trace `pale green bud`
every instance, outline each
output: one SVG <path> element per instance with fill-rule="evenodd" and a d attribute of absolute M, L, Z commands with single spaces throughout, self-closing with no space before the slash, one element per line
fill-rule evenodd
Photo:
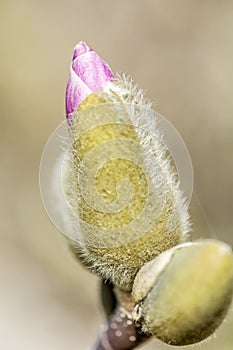
<path fill-rule="evenodd" d="M 157 258 L 146 264 L 141 268 L 136 277 L 134 282 L 132 294 L 136 304 L 133 314 L 135 320 L 140 320 L 144 332 L 151 334 L 168 344 L 181 346 L 191 344 L 202 341 L 213 333 L 223 320 L 229 308 L 232 299 L 233 285 L 233 257 L 231 248 L 227 244 L 214 240 L 204 240 L 193 243 L 188 243 L 179 245 L 163 253 Z"/>

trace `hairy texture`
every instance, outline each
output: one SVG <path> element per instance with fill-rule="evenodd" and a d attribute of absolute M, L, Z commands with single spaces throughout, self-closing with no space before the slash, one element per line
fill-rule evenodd
<path fill-rule="evenodd" d="M 131 81 L 124 77 L 117 78 L 112 84 L 108 84 L 105 92 L 90 95 L 81 103 L 73 121 L 71 132 L 73 143 L 64 167 L 64 188 L 67 200 L 73 211 L 70 221 L 73 228 L 73 249 L 76 248 L 81 259 L 89 268 L 125 290 L 131 290 L 133 281 L 137 272 L 144 263 L 152 259 L 165 250 L 170 248 L 177 244 L 186 240 L 189 227 L 189 221 L 186 204 L 179 187 L 177 175 L 172 166 L 171 160 L 164 143 L 162 133 L 158 130 L 156 118 L 152 112 L 150 103 L 144 99 L 142 91 L 133 86 Z"/>

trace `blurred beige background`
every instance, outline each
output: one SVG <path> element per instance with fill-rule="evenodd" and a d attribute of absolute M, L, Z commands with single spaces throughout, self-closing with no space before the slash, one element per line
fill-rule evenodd
<path fill-rule="evenodd" d="M 147 91 L 147 96 L 157 103 L 156 109 L 173 123 L 187 144 L 193 162 L 195 178 L 195 195 L 191 205 L 194 237 L 216 237 L 233 245 L 233 97 L 233 1 L 201 0 L 143 0 L 56 1 L 2 0 L 0 6 L 0 34 L 1 38 L 0 73 L 1 123 L 0 134 L 1 172 L 0 291 L 0 348 L 8 350 L 68 350 L 87 349 L 93 343 L 103 316 L 98 301 L 98 279 L 86 271 L 75 262 L 66 248 L 62 237 L 49 220 L 42 206 L 38 183 L 38 172 L 41 153 L 50 134 L 64 118 L 64 94 L 73 47 L 78 41 L 83 40 L 93 47 L 111 66 L 114 71 L 127 72 Z M 215 338 L 202 345 L 202 350 L 233 349 L 233 315 L 230 314 Z M 141 347 L 146 350 L 169 348 L 155 341 Z"/>

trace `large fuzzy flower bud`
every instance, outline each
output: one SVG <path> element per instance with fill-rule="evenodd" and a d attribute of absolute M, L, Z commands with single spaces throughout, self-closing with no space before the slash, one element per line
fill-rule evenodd
<path fill-rule="evenodd" d="M 63 167 L 63 186 L 66 198 L 72 211 L 69 221 L 73 231 L 71 244 L 85 265 L 123 289 L 130 290 L 136 273 L 145 262 L 149 261 L 165 250 L 185 240 L 189 226 L 187 208 L 180 189 L 176 173 L 170 161 L 170 155 L 161 133 L 157 127 L 157 118 L 151 108 L 151 104 L 145 100 L 142 91 L 137 89 L 129 79 L 117 76 L 113 79 L 113 75 L 106 63 L 83 43 L 75 48 L 67 90 L 67 114 L 70 119 L 70 131 L 72 143 Z"/>

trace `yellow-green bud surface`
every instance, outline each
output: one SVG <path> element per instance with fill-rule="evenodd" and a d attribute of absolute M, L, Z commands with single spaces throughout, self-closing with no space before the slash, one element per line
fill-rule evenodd
<path fill-rule="evenodd" d="M 214 240 L 204 240 L 194 243 L 187 243 L 173 248 L 167 252 L 160 255 L 160 257 L 144 265 L 135 278 L 133 289 L 133 296 L 137 305 L 134 312 L 134 319 L 141 319 L 144 331 L 154 335 L 164 342 L 173 345 L 186 345 L 199 342 L 211 335 L 222 322 L 228 310 L 232 299 L 233 279 L 233 257 L 231 248 L 227 244 Z"/>

